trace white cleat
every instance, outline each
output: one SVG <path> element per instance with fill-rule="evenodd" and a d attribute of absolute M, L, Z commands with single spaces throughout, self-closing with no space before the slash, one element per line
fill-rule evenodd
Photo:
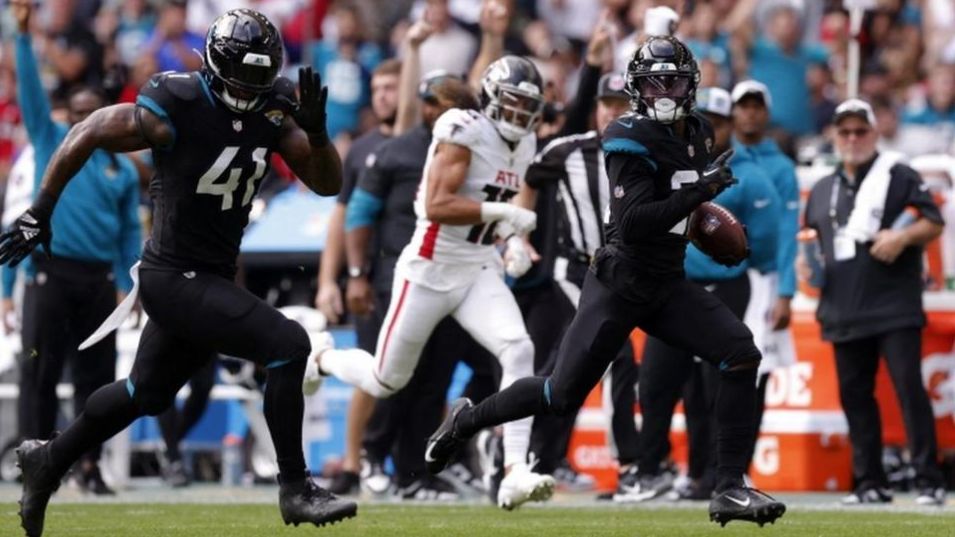
<path fill-rule="evenodd" d="M 512 510 L 529 501 L 543 502 L 549 499 L 553 494 L 555 487 L 555 479 L 551 476 L 532 472 L 527 465 L 515 465 L 502 481 L 497 496 L 498 506 L 506 510 Z"/>
<path fill-rule="evenodd" d="M 302 391 L 305 396 L 312 396 L 318 391 L 323 381 L 324 375 L 321 374 L 318 365 L 318 361 L 322 353 L 330 349 L 334 349 L 334 340 L 330 333 L 326 331 L 322 331 L 310 337 L 311 343 L 312 351 L 308 358 L 305 372 L 303 380 Z"/>

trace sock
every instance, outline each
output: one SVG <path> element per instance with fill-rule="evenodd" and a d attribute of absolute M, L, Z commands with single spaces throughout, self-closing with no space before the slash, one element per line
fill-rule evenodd
<path fill-rule="evenodd" d="M 382 385 L 375 376 L 375 357 L 362 349 L 351 349 L 345 350 L 331 349 L 322 353 L 320 366 L 322 374 L 330 374 L 350 385 L 378 398 L 388 397 L 401 388 L 396 386 L 391 390 Z"/>
<path fill-rule="evenodd" d="M 548 404 L 544 395 L 545 377 L 528 377 L 516 381 L 508 387 L 490 396 L 474 407 L 459 414 L 455 426 L 455 434 L 464 437 L 470 437 L 483 428 L 492 426 L 547 412 Z"/>
<path fill-rule="evenodd" d="M 51 462 L 56 470 L 62 474 L 88 450 L 110 438 L 124 429 L 143 413 L 133 401 L 127 386 L 127 379 L 122 379 L 102 387 L 94 392 L 87 401 L 85 409 L 67 429 L 49 444 Z"/>
<path fill-rule="evenodd" d="M 743 477 L 748 466 L 747 458 L 754 440 L 754 422 L 756 415 L 756 368 L 752 368 L 721 373 L 716 403 L 718 467 L 717 472 L 717 493 L 732 487 L 743 485 Z"/>
<path fill-rule="evenodd" d="M 267 381 L 264 397 L 264 413 L 276 452 L 280 475 L 279 478 L 281 483 L 294 483 L 303 480 L 307 474 L 302 445 L 302 430 L 304 415 L 304 397 L 302 393 L 302 382 L 306 365 L 305 360 L 294 360 L 277 367 L 268 368 Z"/>

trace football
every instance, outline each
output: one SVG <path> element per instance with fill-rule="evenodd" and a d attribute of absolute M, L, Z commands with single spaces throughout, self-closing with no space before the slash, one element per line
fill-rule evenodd
<path fill-rule="evenodd" d="M 737 265 L 746 259 L 749 254 L 748 242 L 744 227 L 731 212 L 716 203 L 705 202 L 690 214 L 688 225 L 688 236 L 692 243 L 703 252 L 722 265 L 731 266 Z"/>

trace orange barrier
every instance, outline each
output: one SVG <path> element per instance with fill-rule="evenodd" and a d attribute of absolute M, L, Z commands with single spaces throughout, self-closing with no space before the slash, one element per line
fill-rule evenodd
<path fill-rule="evenodd" d="M 794 301 L 793 333 L 798 363 L 773 373 L 767 388 L 767 407 L 751 470 L 756 486 L 770 490 L 806 491 L 811 490 L 848 490 L 851 485 L 851 448 L 848 441 L 848 429 L 839 401 L 837 380 L 831 345 L 821 340 L 819 327 L 814 318 L 812 299 L 801 296 Z M 955 300 L 955 292 L 925 293 L 929 321 L 923 333 L 922 372 L 933 406 L 940 450 L 955 450 Z M 616 487 L 616 463 L 606 445 L 606 430 L 608 420 L 603 411 L 601 389 L 599 384 L 585 402 L 571 440 L 569 458 L 576 469 L 594 476 L 602 490 Z M 891 444 L 905 444 L 904 426 L 895 394 L 883 363 L 877 378 L 877 394 L 882 415 L 884 442 Z M 671 431 L 672 457 L 678 464 L 685 465 L 687 452 L 682 409 L 678 407 Z M 636 330 L 632 337 L 637 357 L 642 353 L 644 335 Z M 638 409 L 634 416 L 639 425 L 640 418 Z"/>

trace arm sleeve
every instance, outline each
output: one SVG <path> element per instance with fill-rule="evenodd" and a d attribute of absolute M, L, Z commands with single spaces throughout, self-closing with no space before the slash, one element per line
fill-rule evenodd
<path fill-rule="evenodd" d="M 346 233 L 358 228 L 364 227 L 368 227 L 374 224 L 384 205 L 383 199 L 357 186 L 354 191 L 348 204 L 346 209 L 345 222 L 345 229 Z"/>
<path fill-rule="evenodd" d="M 560 132 L 561 136 L 565 135 L 582 133 L 588 130 L 588 123 L 595 104 L 602 68 L 591 66 L 585 62 L 580 75 L 576 96 L 566 108 L 565 123 Z"/>
<path fill-rule="evenodd" d="M 0 269 L 0 278 L 2 278 L 2 298 L 12 298 L 17 275 L 17 270 L 19 269 L 9 267 L 8 265 L 4 264 Z"/>
<path fill-rule="evenodd" d="M 119 258 L 115 267 L 116 287 L 127 294 L 132 289 L 133 283 L 129 273 L 130 268 L 139 259 L 142 242 L 142 235 L 139 216 L 140 195 L 136 172 L 131 163 L 126 163 L 130 179 L 122 200 L 120 210 L 121 224 L 120 247 Z"/>
<path fill-rule="evenodd" d="M 797 248 L 796 234 L 798 230 L 799 206 L 799 198 L 798 183 L 795 173 L 795 168 L 790 165 L 786 172 L 785 180 L 779 182 L 776 187 L 782 206 L 779 224 L 779 230 L 777 254 L 777 270 L 779 274 L 778 296 L 791 297 L 795 294 L 796 286 L 795 263 Z"/>
<path fill-rule="evenodd" d="M 611 193 L 610 206 L 611 214 L 624 241 L 632 243 L 644 237 L 668 231 L 706 199 L 706 195 L 702 189 L 693 186 L 685 187 L 674 192 L 664 200 L 654 201 L 653 175 L 654 168 L 649 165 L 652 161 L 624 153 L 607 153 L 607 169 L 611 184 Z"/>
<path fill-rule="evenodd" d="M 17 93 L 23 119 L 30 141 L 37 149 L 39 153 L 52 152 L 53 148 L 57 145 L 55 125 L 51 117 L 51 107 L 45 90 L 42 85 L 36 59 L 32 49 L 32 41 L 29 34 L 17 34 L 15 41 L 16 74 Z"/>

